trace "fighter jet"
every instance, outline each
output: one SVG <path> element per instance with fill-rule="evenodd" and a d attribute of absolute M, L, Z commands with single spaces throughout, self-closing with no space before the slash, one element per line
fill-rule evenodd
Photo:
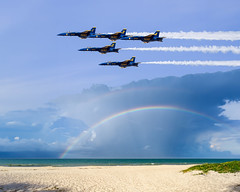
<path fill-rule="evenodd" d="M 116 49 L 115 48 L 116 43 L 114 42 L 110 45 L 109 45 L 102 47 L 91 47 L 87 48 L 79 49 L 79 51 L 98 51 L 102 54 L 105 54 L 109 52 L 114 52 L 118 53 L 118 52 L 120 48 Z"/>
<path fill-rule="evenodd" d="M 82 39 L 86 39 L 87 38 L 95 35 L 96 27 L 94 27 L 90 30 L 88 30 L 81 32 L 73 32 L 61 33 L 57 35 L 59 36 L 77 36 Z"/>
<path fill-rule="evenodd" d="M 164 37 L 159 37 L 159 35 L 160 31 L 158 29 L 154 34 L 150 34 L 146 36 L 127 36 L 120 39 L 123 40 L 140 40 L 144 42 L 144 43 L 148 43 L 154 41 L 158 41 L 162 42 L 163 38 L 166 38 Z"/>
<path fill-rule="evenodd" d="M 90 37 L 92 38 L 107 38 L 113 41 L 115 41 L 124 37 L 128 37 L 126 35 L 126 29 L 124 28 L 121 32 L 117 32 L 112 34 L 101 34 L 101 33 L 93 35 L 93 36 Z"/>
<path fill-rule="evenodd" d="M 137 63 L 135 63 L 135 57 L 133 57 L 129 60 L 127 60 L 120 62 L 109 62 L 98 64 L 101 65 L 109 65 L 118 66 L 122 68 L 124 68 L 133 66 L 138 67 L 139 62 Z"/>

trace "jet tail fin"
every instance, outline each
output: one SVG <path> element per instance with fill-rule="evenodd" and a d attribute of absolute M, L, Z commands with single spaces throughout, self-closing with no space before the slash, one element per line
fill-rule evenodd
<path fill-rule="evenodd" d="M 159 37 L 159 35 L 160 31 L 158 30 L 153 34 L 157 37 Z"/>
<path fill-rule="evenodd" d="M 130 60 L 130 61 L 135 62 L 135 56 L 133 56 Z"/>
<path fill-rule="evenodd" d="M 124 36 L 126 35 L 126 30 L 128 29 L 124 28 L 121 32 L 123 37 Z"/>
<path fill-rule="evenodd" d="M 113 42 L 111 45 L 112 48 L 115 48 L 116 42 Z"/>
<path fill-rule="evenodd" d="M 97 27 L 93 27 L 91 30 L 90 34 L 93 35 L 95 34 L 96 28 Z"/>

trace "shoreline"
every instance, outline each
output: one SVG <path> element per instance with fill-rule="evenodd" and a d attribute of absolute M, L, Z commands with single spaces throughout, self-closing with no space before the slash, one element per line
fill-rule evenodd
<path fill-rule="evenodd" d="M 140 192 L 152 192 L 156 191 L 167 192 L 189 192 L 205 192 L 234 191 L 236 187 L 240 187 L 240 173 L 228 173 L 220 174 L 212 171 L 207 174 L 199 174 L 196 171 L 187 173 L 182 173 L 181 171 L 195 165 L 193 164 L 189 165 L 143 165 L 110 166 L 88 166 L 66 167 L 55 167 L 51 166 L 43 167 L 10 167 L 0 166 L 0 191 L 22 190 L 29 191 L 69 191 L 73 192 L 86 191 L 93 191 Z"/>
<path fill-rule="evenodd" d="M 140 167 L 145 166 L 149 167 L 154 166 L 165 166 L 163 165 L 172 166 L 185 166 L 183 165 L 189 166 L 202 165 L 200 164 L 128 164 L 110 165 L 73 165 L 75 166 L 69 165 L 38 165 L 28 164 L 30 165 L 24 164 L 11 164 L 9 165 L 0 165 L 0 168 L 8 167 L 11 168 L 42 168 L 46 167 L 61 168 L 73 168 L 90 167 Z"/>
<path fill-rule="evenodd" d="M 215 163 L 220 163 L 232 161 L 236 160 L 239 161 L 240 159 L 203 159 L 205 158 L 199 159 L 187 159 L 183 158 L 185 159 L 0 159 L 0 166 L 19 167 L 40 167 L 44 166 L 65 167 L 90 166 L 132 166 L 165 165 L 190 165 L 194 164 Z"/>

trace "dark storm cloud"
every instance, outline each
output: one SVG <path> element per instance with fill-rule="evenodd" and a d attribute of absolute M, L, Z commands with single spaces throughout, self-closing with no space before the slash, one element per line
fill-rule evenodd
<path fill-rule="evenodd" d="M 236 70 L 230 72 L 222 73 L 189 75 L 182 77 L 173 77 L 161 78 L 150 80 L 143 80 L 126 85 L 118 90 L 112 91 L 108 90 L 108 94 L 96 94 L 96 100 L 83 105 L 79 99 L 74 101 L 75 107 L 69 99 L 66 108 L 72 116 L 76 117 L 84 112 L 87 116 L 81 115 L 82 120 L 88 121 L 90 125 L 96 122 L 114 114 L 128 109 L 140 107 L 162 105 L 175 106 L 195 111 L 209 116 L 209 119 L 205 116 L 189 114 L 173 111 L 158 111 L 138 112 L 133 114 L 129 114 L 107 122 L 94 130 L 95 134 L 95 138 L 91 143 L 92 132 L 89 131 L 89 137 L 81 138 L 81 144 L 86 143 L 94 149 L 89 156 L 114 157 L 211 157 L 218 157 L 231 156 L 229 151 L 220 150 L 216 151 L 211 143 L 215 132 L 230 131 L 225 125 L 226 123 L 230 124 L 230 121 L 224 117 L 218 115 L 223 111 L 219 106 L 224 105 L 226 100 L 236 100 L 240 98 L 240 71 Z"/>
<path fill-rule="evenodd" d="M 51 107 L 29 111 L 23 111 L 11 112 L 0 117 L 1 147 L 1 154 L 18 154 L 22 151 L 28 151 L 34 153 L 39 151 L 47 156 L 51 150 L 56 156 L 66 150 L 68 146 L 71 146 L 66 154 L 66 157 L 235 157 L 240 155 L 236 152 L 240 145 L 238 136 L 234 136 L 229 133 L 237 132 L 240 126 L 238 121 L 233 121 L 221 115 L 224 109 L 219 107 L 225 104 L 227 100 L 232 101 L 240 99 L 240 70 L 236 70 L 229 72 L 223 72 L 208 74 L 189 75 L 181 77 L 175 77 L 159 78 L 151 80 L 144 80 L 133 82 L 118 88 L 111 88 L 105 85 L 95 85 L 79 94 L 62 97 L 51 103 Z M 135 108 L 150 106 L 163 106 L 163 105 L 186 109 L 197 112 L 195 113 L 187 112 L 183 110 L 156 110 L 138 111 L 133 113 L 129 113 L 107 121 L 93 129 L 87 129 L 104 119 L 120 112 Z M 234 151 L 229 147 L 231 143 L 235 143 Z M 79 138 L 78 142 L 72 145 L 76 138 Z M 78 137 L 82 133 L 83 136 Z"/>

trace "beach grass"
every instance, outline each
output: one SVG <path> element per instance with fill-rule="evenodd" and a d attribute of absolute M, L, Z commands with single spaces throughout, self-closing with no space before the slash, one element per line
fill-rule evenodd
<path fill-rule="evenodd" d="M 207 163 L 200 165 L 193 166 L 187 169 L 182 171 L 184 173 L 192 171 L 202 171 L 204 174 L 209 172 L 210 171 L 214 171 L 220 173 L 233 173 L 240 172 L 240 161 L 229 161 L 231 162 L 219 163 Z"/>

